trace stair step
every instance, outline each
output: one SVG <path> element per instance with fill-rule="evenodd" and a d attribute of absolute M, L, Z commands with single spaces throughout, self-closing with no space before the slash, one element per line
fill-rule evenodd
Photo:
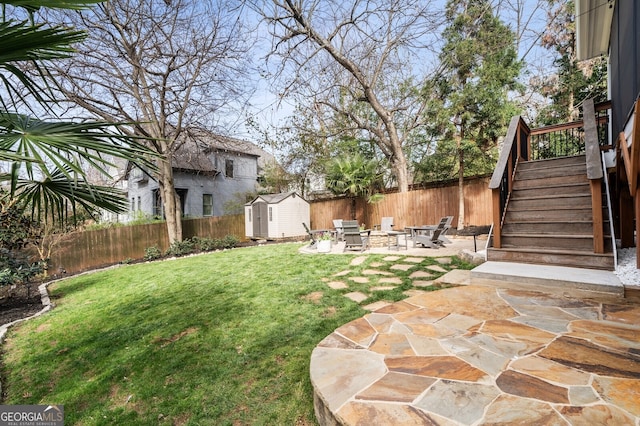
<path fill-rule="evenodd" d="M 521 170 L 519 167 L 516 173 L 516 179 L 519 180 L 547 178 L 552 178 L 564 176 L 585 175 L 586 177 L 586 165 L 570 165 L 566 166 L 541 167 L 533 169 Z"/>
<path fill-rule="evenodd" d="M 567 234 L 549 234 L 503 233 L 501 241 L 503 248 L 530 248 L 553 249 L 566 249 L 582 251 L 588 251 L 593 249 L 593 236 L 582 234 L 577 235 Z"/>
<path fill-rule="evenodd" d="M 541 208 L 539 209 L 523 209 L 525 210 L 512 209 L 510 205 L 505 217 L 505 223 L 508 223 L 512 221 L 525 222 L 538 222 L 547 220 L 552 221 L 564 221 L 568 222 L 575 221 L 591 221 L 593 217 L 591 208 L 571 208 L 570 206 L 558 207 L 551 210 Z"/>
<path fill-rule="evenodd" d="M 494 261 L 502 261 L 523 263 L 556 265 L 592 269 L 611 270 L 615 270 L 613 255 L 612 253 L 598 254 L 588 252 L 572 250 L 544 249 L 528 249 L 502 248 L 500 249 L 492 248 L 487 249 L 487 260 Z"/>
<path fill-rule="evenodd" d="M 586 195 L 590 196 L 590 187 L 588 182 L 582 182 L 578 183 L 574 183 L 558 185 L 546 184 L 538 186 L 516 187 L 514 186 L 512 193 L 512 198 L 521 198 L 539 196 L 573 195 Z M 544 180 L 540 180 L 540 182 L 544 182 Z"/>
<path fill-rule="evenodd" d="M 510 221 L 505 223 L 502 228 L 503 235 L 507 233 L 540 234 L 574 233 L 581 234 L 588 234 L 593 232 L 593 225 L 591 220 L 574 221 Z"/>
<path fill-rule="evenodd" d="M 537 168 L 546 167 L 553 167 L 551 166 L 561 167 L 569 165 L 586 165 L 586 157 L 583 153 L 582 155 L 571 156 L 537 160 L 525 161 L 519 163 L 517 168 L 523 167 L 523 169 Z"/>
<path fill-rule="evenodd" d="M 573 296 L 584 297 L 603 296 L 619 299 L 626 296 L 626 290 L 618 278 L 610 271 L 587 270 L 561 266 L 555 266 L 507 262 L 494 262 L 488 261 L 472 270 L 470 276 L 472 284 L 476 283 L 480 284 L 497 285 L 501 288 L 511 288 L 524 290 L 544 288 L 551 292 L 569 293 Z"/>
<path fill-rule="evenodd" d="M 568 176 L 559 176 L 546 178 L 528 179 L 517 179 L 513 181 L 513 190 L 525 189 L 531 187 L 537 188 L 553 186 L 561 186 L 567 184 L 576 184 L 580 183 L 587 184 L 590 182 L 585 174 L 581 174 Z"/>
<path fill-rule="evenodd" d="M 569 206 L 576 208 L 591 208 L 592 204 L 591 197 L 590 195 L 553 195 L 531 196 L 523 197 L 516 193 L 512 193 L 512 196 L 509 201 L 509 208 L 520 210 L 533 208 L 542 209 L 555 209 L 556 207 Z"/>

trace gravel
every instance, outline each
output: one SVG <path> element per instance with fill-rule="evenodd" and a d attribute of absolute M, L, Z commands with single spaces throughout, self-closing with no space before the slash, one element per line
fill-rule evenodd
<path fill-rule="evenodd" d="M 634 246 L 633 248 L 617 249 L 618 265 L 615 272 L 622 284 L 627 285 L 640 286 L 640 269 L 637 268 L 636 261 L 636 249 Z"/>

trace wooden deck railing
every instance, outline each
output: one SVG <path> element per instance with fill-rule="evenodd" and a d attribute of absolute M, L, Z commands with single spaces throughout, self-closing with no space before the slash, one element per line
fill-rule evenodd
<path fill-rule="evenodd" d="M 501 248 L 501 228 L 512 187 L 512 183 L 519 160 L 528 160 L 530 151 L 529 140 L 530 130 L 521 116 L 515 116 L 511 120 L 498 161 L 490 182 L 489 187 L 492 192 L 493 222 L 493 246 L 496 248 Z"/>

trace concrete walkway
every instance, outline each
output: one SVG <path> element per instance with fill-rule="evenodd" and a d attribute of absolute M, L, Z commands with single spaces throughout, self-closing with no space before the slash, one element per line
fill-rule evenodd
<path fill-rule="evenodd" d="M 401 253 L 384 259 L 394 265 L 387 269 L 410 269 L 415 289 L 407 291 L 408 298 L 399 302 L 369 306 L 372 312 L 337 329 L 313 350 L 310 366 L 316 413 L 320 424 L 371 425 L 473 425 L 492 424 L 595 425 L 640 425 L 640 305 L 620 299 L 574 298 L 498 286 L 467 285 L 430 292 L 420 291 L 419 275 L 437 269 L 453 271 L 443 276 L 465 276 L 463 271 L 452 270 L 442 252 L 430 255 L 440 256 L 438 265 L 410 254 Z M 327 284 L 358 282 L 346 270 L 327 278 Z M 370 273 L 379 278 L 370 285 L 378 289 L 380 279 L 392 280 L 389 275 Z M 353 262 L 365 262 L 366 256 L 359 256 Z M 429 283 L 451 282 L 451 278 Z"/>

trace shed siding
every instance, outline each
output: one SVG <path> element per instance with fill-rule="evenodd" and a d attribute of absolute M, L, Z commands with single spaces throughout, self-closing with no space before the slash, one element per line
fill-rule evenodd
<path fill-rule="evenodd" d="M 278 204 L 277 213 L 274 209 L 274 220 L 277 224 L 277 235 L 274 235 L 274 238 L 304 236 L 306 233 L 302 224 L 304 222 L 308 224 L 310 215 L 310 208 L 308 203 L 298 196 L 294 197 L 290 197 Z"/>

